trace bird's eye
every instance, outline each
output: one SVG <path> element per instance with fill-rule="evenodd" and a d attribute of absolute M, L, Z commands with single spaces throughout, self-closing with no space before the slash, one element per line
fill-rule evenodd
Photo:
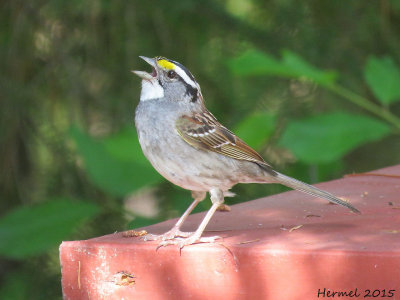
<path fill-rule="evenodd" d="M 176 75 L 177 75 L 175 71 L 171 70 L 167 73 L 168 78 L 172 79 L 176 77 Z"/>

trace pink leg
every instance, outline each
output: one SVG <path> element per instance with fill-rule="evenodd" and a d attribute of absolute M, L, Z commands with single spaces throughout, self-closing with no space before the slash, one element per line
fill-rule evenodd
<path fill-rule="evenodd" d="M 205 229 L 218 207 L 222 204 L 224 200 L 223 191 L 216 189 L 211 189 L 210 194 L 211 200 L 213 203 L 212 207 L 211 207 L 195 232 L 191 233 L 185 237 L 177 237 L 173 239 L 164 240 L 160 243 L 158 247 L 166 246 L 176 244 L 174 245 L 179 245 L 180 248 L 183 248 L 184 246 L 199 242 L 204 243 L 210 243 L 215 242 L 215 240 L 220 238 L 219 236 L 205 237 L 201 237 L 201 236 Z"/>
<path fill-rule="evenodd" d="M 184 222 L 187 218 L 189 215 L 197 205 L 197 204 L 205 198 L 206 194 L 205 192 L 192 192 L 192 197 L 193 195 L 194 200 L 192 203 L 184 213 L 173 227 L 169 231 L 165 233 L 160 235 L 148 234 L 142 238 L 146 241 L 157 240 L 159 240 L 164 241 L 173 239 L 177 237 L 187 237 L 194 233 L 190 232 L 182 232 L 180 229 Z"/>

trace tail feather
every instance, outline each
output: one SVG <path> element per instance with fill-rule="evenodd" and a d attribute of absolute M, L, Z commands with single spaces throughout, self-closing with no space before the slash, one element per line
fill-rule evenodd
<path fill-rule="evenodd" d="M 360 214 L 361 212 L 347 202 L 342 200 L 331 194 L 327 192 L 305 183 L 280 173 L 276 172 L 275 177 L 279 183 L 289 187 L 303 192 L 316 197 L 320 197 L 326 199 L 331 202 L 341 205 L 348 208 L 352 211 L 356 213 Z"/>

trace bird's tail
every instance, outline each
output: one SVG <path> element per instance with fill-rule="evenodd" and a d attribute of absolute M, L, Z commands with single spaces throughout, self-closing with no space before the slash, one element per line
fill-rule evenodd
<path fill-rule="evenodd" d="M 320 197 L 326 199 L 331 202 L 341 205 L 348 208 L 352 211 L 356 213 L 360 214 L 360 211 L 347 202 L 342 200 L 331 194 L 327 192 L 305 183 L 290 177 L 282 174 L 276 171 L 275 177 L 278 182 L 289 187 L 300 191 L 306 193 L 315 197 Z"/>

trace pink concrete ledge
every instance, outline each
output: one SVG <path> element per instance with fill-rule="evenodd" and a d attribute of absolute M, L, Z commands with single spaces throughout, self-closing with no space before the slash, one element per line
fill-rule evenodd
<path fill-rule="evenodd" d="M 342 179 L 320 184 L 318 186 L 348 200 L 361 211 L 362 215 L 353 214 L 346 209 L 306 195 L 302 193 L 293 191 L 232 206 L 231 212 L 217 212 L 207 228 L 205 235 L 219 235 L 224 238 L 218 244 L 200 244 L 184 247 L 180 253 L 178 247 L 170 246 L 156 250 L 157 243 L 143 241 L 136 237 L 124 238 L 121 232 L 87 240 L 63 242 L 60 247 L 63 295 L 65 299 L 274 299 L 351 299 L 360 298 L 381 299 L 400 299 L 400 165 L 357 176 L 348 176 Z M 169 230 L 176 220 L 170 220 L 144 229 L 152 233 L 161 233 Z M 187 231 L 194 231 L 204 214 L 200 213 L 189 217 L 183 229 Z"/>

